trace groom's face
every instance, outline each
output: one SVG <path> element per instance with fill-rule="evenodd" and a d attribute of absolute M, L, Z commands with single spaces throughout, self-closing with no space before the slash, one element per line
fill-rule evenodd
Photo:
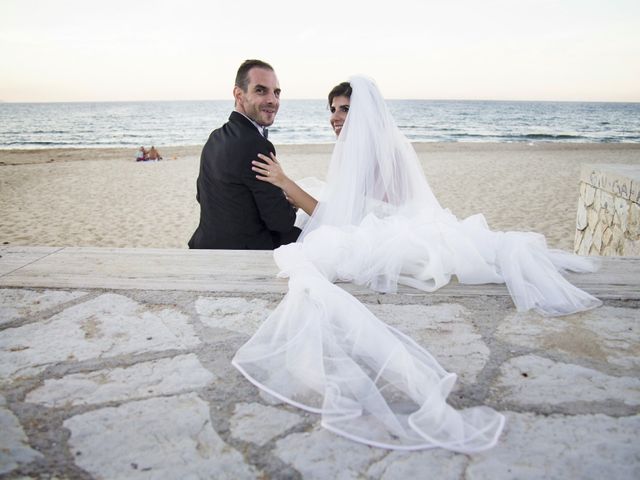
<path fill-rule="evenodd" d="M 249 80 L 246 93 L 239 87 L 234 87 L 234 95 L 236 102 L 236 109 L 250 118 L 260 125 L 265 126 L 270 126 L 274 121 L 279 107 L 280 89 L 278 79 L 273 71 L 266 69 L 255 67 L 249 71 L 248 76 Z"/>

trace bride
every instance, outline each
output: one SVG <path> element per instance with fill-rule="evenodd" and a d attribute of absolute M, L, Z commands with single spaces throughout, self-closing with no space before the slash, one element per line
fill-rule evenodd
<path fill-rule="evenodd" d="M 335 87 L 329 95 L 332 125 L 337 137 L 322 198 L 319 202 L 286 176 L 275 157 L 260 156 L 253 168 L 260 179 L 280 187 L 288 198 L 310 216 L 297 242 L 277 249 L 273 254 L 283 277 L 289 277 L 289 292 L 251 339 L 237 351 L 232 363 L 254 384 L 274 396 L 293 405 L 322 415 L 323 427 L 354 440 L 378 447 L 411 450 L 438 447 L 469 453 L 493 447 L 504 425 L 504 416 L 484 405 L 457 411 L 445 402 L 457 376 L 444 370 L 428 352 L 405 335 L 376 318 L 356 299 L 332 282 L 351 281 L 380 292 L 396 292 L 398 283 L 431 292 L 447 284 L 454 274 L 461 284 L 506 283 L 518 311 L 534 309 L 544 315 L 564 315 L 597 307 L 602 302 L 567 282 L 560 270 L 590 271 L 594 268 L 587 259 L 547 248 L 543 236 L 531 232 L 492 232 L 481 214 L 460 221 L 438 203 L 430 188 L 412 146 L 397 127 L 374 81 L 359 75 Z"/>

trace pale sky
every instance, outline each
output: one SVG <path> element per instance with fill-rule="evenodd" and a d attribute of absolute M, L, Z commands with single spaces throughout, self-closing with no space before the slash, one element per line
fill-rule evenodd
<path fill-rule="evenodd" d="M 386 98 L 449 99 L 640 101 L 640 0 L 385 0 L 379 1 L 305 0 L 156 0 L 0 0 L 0 101 L 80 101 L 230 99 L 237 66 L 246 58 L 258 58 L 273 64 L 280 81 L 283 99 L 324 98 L 331 87 L 355 73 L 374 77 Z"/>

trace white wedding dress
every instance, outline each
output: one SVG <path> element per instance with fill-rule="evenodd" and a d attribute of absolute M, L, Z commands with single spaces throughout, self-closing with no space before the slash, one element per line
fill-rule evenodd
<path fill-rule="evenodd" d="M 506 283 L 518 310 L 534 309 L 544 315 L 564 315 L 597 307 L 602 302 L 567 282 L 559 271 L 593 271 L 591 261 L 565 252 L 548 250 L 543 236 L 534 233 L 490 231 L 482 214 L 461 221 L 437 202 L 425 178 L 413 148 L 397 128 L 373 80 L 353 76 L 350 110 L 332 156 L 324 197 L 305 226 L 298 242 L 278 248 L 273 254 L 283 277 L 289 277 L 289 292 L 251 339 L 236 352 L 233 363 L 250 381 L 273 396 L 305 410 L 321 414 L 323 427 L 359 442 L 385 448 L 410 450 L 438 447 L 468 453 L 494 447 L 504 425 L 504 416 L 484 405 L 457 411 L 445 402 L 457 375 L 446 372 L 424 348 L 374 316 L 363 304 L 332 282 L 350 281 L 380 292 L 395 292 L 399 283 L 430 292 L 439 289 L 455 275 L 461 284 Z"/>

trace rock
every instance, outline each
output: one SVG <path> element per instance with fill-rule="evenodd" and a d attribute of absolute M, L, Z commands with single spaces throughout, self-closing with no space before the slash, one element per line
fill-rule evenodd
<path fill-rule="evenodd" d="M 578 253 L 582 240 L 584 236 L 584 231 L 576 229 L 574 241 L 574 253 Z"/>
<path fill-rule="evenodd" d="M 596 309 L 574 315 L 559 318 L 546 318 L 533 313 L 517 313 L 506 317 L 496 331 L 496 337 L 504 342 L 546 352 L 550 354 L 564 354 L 574 359 L 583 359 L 606 368 L 610 365 L 618 367 L 620 371 L 629 376 L 636 376 L 640 365 L 640 357 L 637 353 L 637 347 L 640 342 L 640 327 L 638 323 L 638 310 L 634 308 L 622 308 L 603 306 Z"/>
<path fill-rule="evenodd" d="M 301 475 L 306 480 L 319 479 L 346 480 L 362 478 L 361 472 L 366 471 L 370 465 L 384 457 L 389 452 L 383 449 L 374 448 L 352 441 L 323 429 L 315 429 L 311 432 L 292 434 L 276 442 L 275 455 L 283 461 L 292 465 Z"/>
<path fill-rule="evenodd" d="M 631 202 L 628 218 L 627 224 L 627 228 L 626 232 L 629 239 L 633 241 L 640 239 L 640 205 Z"/>
<path fill-rule="evenodd" d="M 6 401 L 4 397 L 0 395 L 0 474 L 4 474 L 17 468 L 18 466 L 28 464 L 37 459 L 43 458 L 42 454 L 33 449 L 29 446 L 28 439 L 18 419 L 6 406 Z"/>
<path fill-rule="evenodd" d="M 60 362 L 112 357 L 124 354 L 181 349 L 197 346 L 200 342 L 186 316 L 177 310 L 167 309 L 153 311 L 123 295 L 108 293 L 69 308 L 41 322 L 32 323 L 19 327 L 6 329 L 2 332 L 3 340 L 0 346 L 0 382 L 5 382 L 17 376 L 28 376 L 37 374 L 49 366 Z"/>
<path fill-rule="evenodd" d="M 60 379 L 47 379 L 42 387 L 35 389 L 27 395 L 26 401 L 52 407 L 106 403 L 106 402 L 132 400 L 155 396 L 168 395 L 203 388 L 214 380 L 214 375 L 205 369 L 193 353 L 169 358 L 140 363 L 130 367 L 101 370 L 89 373 L 70 374 Z"/>
<path fill-rule="evenodd" d="M 596 190 L 594 196 L 594 201 L 592 207 L 594 209 L 597 211 L 603 210 L 602 209 L 601 194 L 601 190 L 596 188 Z"/>
<path fill-rule="evenodd" d="M 238 439 L 256 444 L 261 446 L 303 421 L 301 416 L 291 413 L 281 409 L 254 403 L 238 403 L 235 408 L 234 413 L 230 420 L 230 424 L 231 436 Z"/>
<path fill-rule="evenodd" d="M 593 238 L 593 245 L 598 253 L 600 252 L 602 247 L 603 225 L 600 223 L 598 223 L 594 231 Z"/>
<path fill-rule="evenodd" d="M 612 244 L 615 249 L 616 255 L 624 255 L 624 234 L 622 230 L 618 225 L 614 225 L 612 232 Z"/>
<path fill-rule="evenodd" d="M 628 226 L 628 216 L 630 204 L 627 200 L 622 198 L 616 197 L 614 199 L 614 207 L 617 215 L 620 220 L 620 225 L 623 232 L 627 230 Z"/>
<path fill-rule="evenodd" d="M 271 314 L 267 301 L 260 299 L 253 299 L 249 301 L 243 298 L 233 297 L 211 298 L 201 297 L 196 302 L 196 309 L 202 322 L 209 327 L 216 328 L 223 328 L 248 335 L 253 335 L 262 322 Z"/>
<path fill-rule="evenodd" d="M 588 229 L 593 233 L 598 223 L 598 212 L 592 209 L 589 209 L 587 213 L 587 220 L 588 226 L 587 224 Z"/>
<path fill-rule="evenodd" d="M 592 205 L 593 205 L 595 197 L 596 188 L 590 185 L 586 185 L 585 187 L 584 196 L 584 201 L 586 206 L 588 207 Z"/>
<path fill-rule="evenodd" d="M 192 393 L 173 397 L 156 398 L 127 403 L 115 408 L 103 408 L 72 417 L 64 422 L 64 427 L 70 429 L 69 449 L 77 465 L 98 478 L 146 479 L 151 478 L 176 478 L 254 479 L 260 474 L 251 466 L 246 464 L 241 454 L 223 441 L 212 427 L 208 403 Z"/>
<path fill-rule="evenodd" d="M 610 244 L 613 234 L 610 228 L 608 226 L 604 231 L 602 237 L 602 245 L 606 247 L 606 246 Z"/>
<path fill-rule="evenodd" d="M 602 223 L 603 226 L 611 227 L 613 225 L 614 215 L 609 213 L 606 209 L 601 209 L 600 211 L 599 209 L 599 214 L 598 221 Z"/>
<path fill-rule="evenodd" d="M 579 248 L 578 255 L 588 255 L 591 247 L 593 243 L 593 233 L 588 227 L 585 231 L 584 237 L 581 244 Z"/>
<path fill-rule="evenodd" d="M 615 212 L 614 201 L 614 197 L 610 193 L 603 191 L 599 191 L 601 192 L 600 196 L 601 208 L 603 208 L 610 214 L 614 214 Z"/>
<path fill-rule="evenodd" d="M 425 478 L 443 480 L 456 480 L 465 478 L 465 471 L 469 462 L 470 457 L 441 449 L 433 449 L 424 451 L 406 452 L 394 451 L 368 468 L 366 478 L 384 480 L 397 480 L 420 479 Z"/>
<path fill-rule="evenodd" d="M 86 292 L 80 291 L 67 291 L 51 290 L 37 291 L 25 289 L 12 289 L 6 288 L 0 290 L 0 326 L 20 318 L 33 316 L 45 310 L 58 306 L 86 295 Z"/>
<path fill-rule="evenodd" d="M 636 178 L 631 182 L 629 196 L 629 200 L 634 203 L 636 204 L 640 204 L 640 179 Z"/>
<path fill-rule="evenodd" d="M 640 240 L 633 241 L 625 238 L 623 245 L 624 256 L 640 256 Z"/>
<path fill-rule="evenodd" d="M 616 418 L 603 415 L 543 416 L 528 414 L 508 413 L 506 423 L 506 429 L 495 448 L 472 456 L 464 478 L 471 480 L 489 480 L 505 478 L 527 480 L 536 480 L 542 478 L 596 480 L 604 479 L 634 480 L 640 477 L 640 459 L 637 438 L 640 431 L 640 416 Z"/>
<path fill-rule="evenodd" d="M 500 376 L 490 390 L 493 401 L 517 404 L 521 406 L 554 405 L 572 402 L 595 402 L 616 401 L 630 406 L 640 405 L 640 379 L 633 377 L 614 377 L 595 370 L 572 364 L 556 362 L 533 355 L 527 355 L 511 359 L 500 367 Z M 569 384 L 572 388 L 566 388 Z"/>
<path fill-rule="evenodd" d="M 587 227 L 588 223 L 587 214 L 587 210 L 583 202 L 579 201 L 577 213 L 576 226 L 577 230 L 583 231 Z"/>

